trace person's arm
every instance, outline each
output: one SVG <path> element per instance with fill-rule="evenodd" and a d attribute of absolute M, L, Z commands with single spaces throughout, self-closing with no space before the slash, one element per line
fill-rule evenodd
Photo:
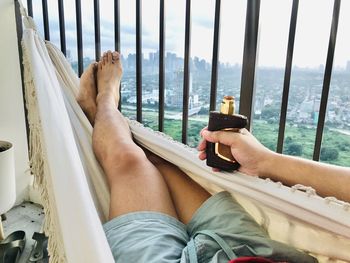
<path fill-rule="evenodd" d="M 206 147 L 206 141 L 213 142 L 218 142 L 230 146 L 232 154 L 237 161 L 241 164 L 239 171 L 251 175 L 255 175 L 264 178 L 270 178 L 275 181 L 280 181 L 286 185 L 291 186 L 297 184 L 301 184 L 313 187 L 320 196 L 333 196 L 344 201 L 350 202 L 350 168 L 343 167 L 321 163 L 300 158 L 276 153 L 266 148 L 251 134 L 246 129 L 242 129 L 239 133 L 227 132 L 223 131 L 211 132 L 204 130 L 200 133 L 204 139 L 199 145 L 197 149 L 201 151 L 199 158 L 203 160 L 206 159 L 205 149 Z"/>

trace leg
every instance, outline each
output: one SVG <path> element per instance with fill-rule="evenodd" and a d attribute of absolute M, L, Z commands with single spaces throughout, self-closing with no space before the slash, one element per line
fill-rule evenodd
<path fill-rule="evenodd" d="M 106 174 L 109 184 L 111 195 L 110 218 L 131 212 L 144 210 L 161 212 L 172 216 L 177 217 L 168 189 L 164 180 L 160 173 L 146 157 L 143 151 L 133 141 L 130 135 L 130 131 L 123 117 L 117 108 L 119 99 L 119 89 L 122 70 L 119 58 L 113 60 L 111 51 L 99 63 L 98 67 L 97 78 L 98 94 L 96 99 L 97 108 L 93 133 L 93 148 L 96 156 Z"/>
<path fill-rule="evenodd" d="M 179 216 L 182 222 L 187 223 L 190 221 L 194 213 L 209 196 L 211 195 L 207 192 L 190 178 L 175 166 L 156 156 L 150 153 L 147 154 L 149 158 L 162 174 L 169 188 Z M 88 119 L 93 124 L 96 113 L 96 85 L 93 71 L 88 68 L 87 70 L 82 76 L 83 81 L 81 82 L 78 100 L 80 106 L 84 109 L 87 116 L 93 116 Z M 125 128 L 125 126 L 130 138 L 130 131 L 126 124 L 124 125 L 120 125 L 119 129 Z M 117 118 L 125 120 L 118 111 L 114 114 L 119 116 Z M 104 55 L 105 59 L 101 59 L 102 64 L 108 58 Z M 115 94 L 115 102 L 118 103 L 118 98 Z M 121 136 L 124 138 L 128 138 L 128 136 Z M 117 56 L 113 52 L 113 56 Z M 88 101 L 89 105 L 86 105 Z"/>
<path fill-rule="evenodd" d="M 97 107 L 96 103 L 97 89 L 97 75 L 98 63 L 94 62 L 88 66 L 88 67 L 83 73 L 80 78 L 79 91 L 77 95 L 76 99 L 92 126 L 94 126 L 95 118 Z M 113 52 L 112 55 L 113 59 L 119 58 L 119 54 L 117 52 Z M 108 53 L 104 53 L 104 57 L 106 57 Z M 101 61 L 103 58 L 101 56 Z"/>
<path fill-rule="evenodd" d="M 89 120 L 93 127 L 95 118 L 96 110 L 96 103 L 95 101 L 97 89 L 96 91 L 96 77 L 97 63 L 93 63 L 88 66 L 88 67 L 83 73 L 81 76 L 80 81 L 80 85 L 78 94 L 76 99 L 86 116 Z"/>
<path fill-rule="evenodd" d="M 183 172 L 176 166 L 153 154 L 147 151 L 146 150 L 147 155 L 150 160 L 157 168 L 161 173 L 166 182 L 170 192 L 177 213 L 180 221 L 184 223 L 184 224 L 188 224 L 192 218 L 194 214 L 198 209 L 211 195 L 202 187 Z"/>

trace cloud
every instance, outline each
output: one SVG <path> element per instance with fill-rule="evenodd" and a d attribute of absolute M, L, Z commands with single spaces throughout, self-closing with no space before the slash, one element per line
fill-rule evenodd
<path fill-rule="evenodd" d="M 193 25 L 195 26 L 202 27 L 210 29 L 213 29 L 214 25 L 214 20 L 209 18 L 199 17 L 195 17 L 193 20 Z"/>
<path fill-rule="evenodd" d="M 300 66 L 317 66 L 325 63 L 332 12 L 332 3 L 327 1 L 310 0 L 299 6 L 298 21 L 295 42 L 293 64 Z M 259 65 L 278 66 L 284 67 L 289 24 L 291 5 L 279 0 L 267 0 L 261 3 L 259 33 Z M 220 60 L 232 63 L 241 63 L 243 49 L 246 7 L 246 1 L 229 1 L 222 1 L 221 10 Z M 192 22 L 192 36 L 191 51 L 192 55 L 207 59 L 211 53 L 215 6 L 215 0 L 197 0 L 191 2 Z M 185 1 L 166 1 L 166 51 L 174 52 L 179 56 L 183 56 L 185 28 Z M 143 2 L 142 9 L 142 41 L 145 52 L 158 50 L 159 28 L 159 0 L 148 0 Z M 123 0 L 120 2 L 121 42 L 123 52 L 135 52 L 135 1 Z M 345 1 L 342 5 L 340 16 L 334 64 L 345 66 L 349 59 L 348 50 L 350 42 L 347 31 L 350 18 L 344 11 L 350 9 L 350 1 Z M 101 47 L 114 48 L 114 35 L 113 0 L 104 0 L 100 2 L 101 20 Z M 82 0 L 82 18 L 84 54 L 94 56 L 94 33 L 93 0 Z M 75 1 L 65 0 L 65 23 L 67 48 L 72 51 L 73 58 L 76 58 L 76 42 L 77 44 L 75 13 Z M 60 46 L 60 39 L 57 2 L 48 0 L 51 41 Z M 40 32 L 43 36 L 42 8 L 40 0 L 33 0 L 34 18 Z M 315 4 L 318 8 L 318 12 L 314 12 Z M 270 10 L 279 10 L 279 12 L 274 12 Z"/>

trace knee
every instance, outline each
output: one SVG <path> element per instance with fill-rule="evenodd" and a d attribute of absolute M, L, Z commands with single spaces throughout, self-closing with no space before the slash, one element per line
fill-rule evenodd
<path fill-rule="evenodd" d="M 117 148 L 113 145 L 110 146 L 109 149 L 105 149 L 104 153 L 98 158 L 103 167 L 109 167 L 113 169 L 123 170 L 124 169 L 132 169 L 138 167 L 147 160 L 146 156 L 141 148 L 134 144 L 128 144 L 124 145 L 119 145 Z"/>
<path fill-rule="evenodd" d="M 114 156 L 110 156 L 114 159 L 114 162 L 117 162 L 119 167 L 124 167 L 128 169 L 140 166 L 141 165 L 148 160 L 145 154 L 141 148 L 135 145 L 135 146 L 131 148 L 125 149 L 118 153 L 113 157 Z"/>

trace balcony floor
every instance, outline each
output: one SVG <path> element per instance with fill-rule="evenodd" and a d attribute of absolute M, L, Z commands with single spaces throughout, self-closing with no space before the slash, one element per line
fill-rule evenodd
<path fill-rule="evenodd" d="M 26 243 L 24 251 L 20 258 L 19 263 L 26 263 L 30 255 L 32 249 L 36 241 L 32 239 L 33 232 L 40 232 L 43 222 L 44 218 L 44 214 L 43 209 L 40 205 L 29 202 L 25 202 L 20 205 L 14 207 L 9 211 L 6 214 L 7 219 L 3 223 L 5 237 L 14 231 L 23 230 L 26 232 Z"/>

